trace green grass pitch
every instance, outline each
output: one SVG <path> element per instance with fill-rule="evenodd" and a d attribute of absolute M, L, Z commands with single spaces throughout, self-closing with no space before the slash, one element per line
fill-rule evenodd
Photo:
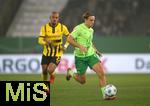
<path fill-rule="evenodd" d="M 106 75 L 107 79 L 107 82 L 110 83 L 114 84 L 117 87 L 118 91 L 117 95 L 117 99 L 112 101 L 105 101 L 103 100 L 101 95 L 101 91 L 98 84 L 98 80 L 96 75 L 87 75 L 87 81 L 85 85 L 81 85 L 72 79 L 70 81 L 66 81 L 65 76 L 66 75 L 58 75 L 57 73 L 56 78 L 56 79 L 53 85 L 51 85 L 51 101 L 51 106 L 150 106 L 150 74 L 108 74 Z M 1 74 L 0 76 L 0 80 L 41 80 L 41 76 L 39 75 L 11 75 Z"/>

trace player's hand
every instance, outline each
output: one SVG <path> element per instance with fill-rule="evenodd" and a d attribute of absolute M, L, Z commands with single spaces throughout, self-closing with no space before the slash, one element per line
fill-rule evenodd
<path fill-rule="evenodd" d="M 96 53 L 97 55 L 102 56 L 102 53 L 97 50 Z"/>
<path fill-rule="evenodd" d="M 44 40 L 46 43 L 48 45 L 52 43 L 48 38 L 49 37 L 45 37 Z"/>
<path fill-rule="evenodd" d="M 63 49 L 65 52 L 67 49 L 67 47 L 64 46 Z"/>
<path fill-rule="evenodd" d="M 63 47 L 60 49 L 64 52 L 67 50 L 65 49 L 67 48 Z"/>
<path fill-rule="evenodd" d="M 86 53 L 87 52 L 87 48 L 81 45 L 80 46 L 79 48 L 82 53 Z"/>

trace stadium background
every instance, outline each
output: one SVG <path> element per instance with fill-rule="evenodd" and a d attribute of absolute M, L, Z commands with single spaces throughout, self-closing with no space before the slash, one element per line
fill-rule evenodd
<path fill-rule="evenodd" d="M 40 72 L 41 72 L 40 66 L 39 62 L 42 51 L 42 47 L 37 44 L 37 37 L 38 37 L 41 25 L 42 25 L 49 21 L 49 16 L 52 10 L 60 11 L 61 15 L 61 21 L 68 26 L 70 31 L 72 30 L 74 26 L 82 22 L 81 18 L 83 11 L 90 10 L 94 12 L 96 16 L 94 40 L 96 47 L 102 52 L 104 57 L 113 64 L 115 63 L 114 70 L 106 71 L 108 78 L 108 82 L 113 83 L 117 86 L 119 99 L 114 102 L 109 102 L 115 106 L 126 106 L 127 103 L 130 106 L 136 105 L 137 106 L 145 106 L 150 105 L 148 100 L 150 96 L 146 94 L 150 94 L 150 79 L 149 81 L 150 73 L 150 20 L 150 0 L 0 0 L 0 68 L 0 80 L 41 80 Z M 87 84 L 81 88 L 82 87 L 73 81 L 69 82 L 66 82 L 63 74 L 58 74 L 54 86 L 52 86 L 52 90 L 53 90 L 51 98 L 51 106 L 67 106 L 84 105 L 88 106 L 95 105 L 95 106 L 102 105 L 106 106 L 111 104 L 103 102 L 98 92 L 98 87 L 96 89 L 97 91 L 95 91 L 94 86 L 98 86 L 95 74 L 89 74 L 87 77 Z M 72 51 L 73 49 L 70 45 L 67 50 L 65 59 L 69 61 L 68 55 L 71 55 L 72 59 Z M 60 70 L 56 71 L 59 73 L 65 73 L 65 70 L 67 67 L 62 66 L 63 72 Z M 77 96 L 81 96 L 81 98 L 86 98 L 85 101 L 77 98 Z M 115 69 L 116 67 L 120 67 L 118 72 Z M 132 63 L 134 68 L 129 68 Z M 116 58 L 111 60 L 114 56 Z M 118 58 L 119 54 L 121 57 Z"/>

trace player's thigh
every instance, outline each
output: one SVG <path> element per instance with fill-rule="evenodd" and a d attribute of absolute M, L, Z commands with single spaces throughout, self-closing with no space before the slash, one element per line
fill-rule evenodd
<path fill-rule="evenodd" d="M 42 55 L 41 64 L 42 65 L 46 65 L 47 64 L 48 65 L 50 61 L 50 57 L 48 56 Z"/>
<path fill-rule="evenodd" d="M 88 62 L 88 63 L 90 67 L 91 68 L 97 73 L 105 74 L 104 73 L 104 72 L 103 68 L 101 64 L 101 62 L 96 55 L 93 55 L 89 57 Z"/>
<path fill-rule="evenodd" d="M 89 56 L 87 61 L 90 68 L 92 69 L 94 65 L 100 62 L 100 61 L 96 55 L 91 55 L 93 56 Z"/>
<path fill-rule="evenodd" d="M 48 71 L 47 70 L 47 69 L 49 62 L 49 57 L 47 56 L 42 55 L 41 64 L 43 73 L 44 72 Z"/>
<path fill-rule="evenodd" d="M 56 65 L 56 66 L 60 63 L 61 57 L 62 56 L 53 56 L 51 57 L 50 58 L 50 63 L 52 63 Z"/>
<path fill-rule="evenodd" d="M 76 57 L 75 58 L 75 64 L 78 75 L 82 76 L 83 75 L 86 73 L 86 68 L 87 70 L 88 65 L 84 58 Z"/>
<path fill-rule="evenodd" d="M 41 67 L 42 65 L 42 70 L 47 70 L 48 65 L 46 64 L 42 64 Z"/>
<path fill-rule="evenodd" d="M 61 57 L 50 57 L 50 61 L 48 65 L 48 70 L 50 71 L 54 71 L 60 62 Z"/>
<path fill-rule="evenodd" d="M 95 64 L 92 69 L 100 76 L 103 76 L 105 74 L 102 64 L 99 62 Z"/>

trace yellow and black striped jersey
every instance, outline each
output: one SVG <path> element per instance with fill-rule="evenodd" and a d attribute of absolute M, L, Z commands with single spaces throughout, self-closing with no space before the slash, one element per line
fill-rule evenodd
<path fill-rule="evenodd" d="M 60 23 L 59 23 L 54 27 L 50 25 L 52 24 L 48 23 L 46 24 L 45 25 L 41 27 L 40 34 L 39 38 L 38 39 L 39 44 L 43 45 L 43 55 L 48 56 L 61 56 L 63 54 L 62 47 L 63 41 L 62 43 L 63 39 L 63 35 L 65 35 L 67 38 L 69 34 L 68 28 L 64 25 Z M 46 45 L 46 42 L 43 40 L 46 38 L 51 41 L 51 44 L 50 45 Z"/>

